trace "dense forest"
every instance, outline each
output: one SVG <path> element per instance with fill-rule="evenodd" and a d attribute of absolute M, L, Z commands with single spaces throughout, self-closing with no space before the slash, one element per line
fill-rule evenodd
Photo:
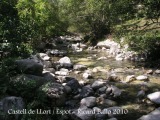
<path fill-rule="evenodd" d="M 82 43 L 83 43 L 89 46 L 96 46 L 97 43 L 107 38 L 111 38 L 122 46 L 126 44 L 129 46 L 128 50 L 134 51 L 139 54 L 145 54 L 147 57 L 147 62 L 152 63 L 159 62 L 160 56 L 160 0 L 1 0 L 0 3 L 0 94 L 1 92 L 0 98 L 11 95 L 24 98 L 28 110 L 31 109 L 53 109 L 49 107 L 50 101 L 47 101 L 45 97 L 42 97 L 46 91 L 37 83 L 31 82 L 25 83 L 17 82 L 15 76 L 24 72 L 17 70 L 15 63 L 16 59 L 25 59 L 37 53 L 44 52 L 41 48 L 45 42 L 50 48 L 50 41 L 54 39 L 58 39 L 59 37 L 77 35 L 82 36 Z M 63 118 L 56 115 L 47 116 L 29 115 L 26 114 L 20 117 L 14 116 L 10 116 L 4 120 L 16 119 L 29 120 L 50 120 L 55 118 L 58 120 L 66 120 L 71 118 Z M 5 117 L 0 110 L 0 119 Z M 34 78 L 32 75 L 32 79 L 37 79 L 42 82 L 40 78 Z M 36 71 L 36 69 L 30 70 L 31 72 Z M 46 83 L 45 87 L 51 86 Z M 25 76 L 27 80 L 31 78 Z M 37 67 L 38 70 L 43 68 Z M 51 106 L 55 106 L 53 102 Z M 31 93 L 36 90 L 36 93 Z M 24 90 L 25 84 L 27 86 Z M 123 37 L 123 43 L 121 42 Z M 155 65 L 160 65 L 159 63 Z"/>

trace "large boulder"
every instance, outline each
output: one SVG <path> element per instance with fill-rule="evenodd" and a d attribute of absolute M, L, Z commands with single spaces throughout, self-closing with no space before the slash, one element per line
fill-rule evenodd
<path fill-rule="evenodd" d="M 151 100 L 153 102 L 157 104 L 160 104 L 160 91 L 152 93 L 148 95 L 147 94 L 147 98 Z"/>
<path fill-rule="evenodd" d="M 31 98 L 31 96 L 32 98 L 34 94 L 30 94 L 42 85 L 47 82 L 51 80 L 52 79 L 48 79 L 48 77 L 41 77 L 32 75 L 28 75 L 22 74 L 24 75 L 18 75 L 14 77 L 13 76 L 10 80 L 10 84 L 9 91 L 18 95 L 20 95 Z"/>
<path fill-rule="evenodd" d="M 75 78 L 72 78 L 72 77 L 67 77 L 66 79 L 67 79 L 68 82 L 67 83 L 66 85 L 69 86 L 72 89 L 72 92 L 73 94 L 77 94 L 79 92 L 79 90 L 81 87 L 79 83 L 78 80 L 76 80 Z M 69 81 L 68 80 L 69 80 Z"/>
<path fill-rule="evenodd" d="M 0 111 L 5 115 L 3 116 L 0 115 L 0 119 L 3 120 L 10 120 L 8 119 L 12 120 L 10 119 L 19 120 L 21 116 L 20 114 L 14 114 L 13 116 L 12 112 L 16 110 L 23 110 L 24 108 L 24 104 L 25 106 L 23 99 L 20 97 L 11 96 L 3 98 L 0 102 Z"/>
<path fill-rule="evenodd" d="M 114 40 L 107 39 L 107 40 L 99 42 L 97 44 L 98 47 L 104 47 L 108 49 L 109 49 L 113 46 L 118 48 L 119 44 L 113 41 Z"/>
<path fill-rule="evenodd" d="M 81 106 L 85 106 L 89 108 L 94 107 L 96 104 L 96 99 L 97 101 L 96 97 L 91 96 L 89 97 L 83 98 L 80 103 Z"/>
<path fill-rule="evenodd" d="M 66 92 L 64 86 L 58 83 L 50 82 L 49 82 L 45 84 L 40 87 L 39 90 L 38 94 L 39 98 L 43 101 L 42 102 L 47 100 L 48 102 L 48 99 L 51 103 L 51 104 L 53 107 L 62 106 L 65 104 L 66 98 Z"/>
<path fill-rule="evenodd" d="M 90 96 L 94 94 L 94 92 L 90 85 L 86 85 L 88 86 L 84 86 L 81 91 L 80 93 L 80 97 L 82 97 L 82 98 Z"/>
<path fill-rule="evenodd" d="M 138 119 L 139 120 L 160 120 L 160 108 L 157 108 L 157 109 L 153 111 L 147 115 L 145 115 Z"/>
<path fill-rule="evenodd" d="M 35 75 L 42 75 L 43 67 L 43 66 L 40 62 L 36 61 L 33 59 L 23 59 L 19 60 L 16 60 L 15 63 L 17 66 L 18 71 L 22 73 L 30 74 Z"/>
<path fill-rule="evenodd" d="M 92 88 L 94 89 L 98 89 L 104 86 L 105 82 L 98 80 L 96 81 L 92 84 Z"/>

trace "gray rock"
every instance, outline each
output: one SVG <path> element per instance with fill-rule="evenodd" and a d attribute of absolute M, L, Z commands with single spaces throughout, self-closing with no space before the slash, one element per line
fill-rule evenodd
<path fill-rule="evenodd" d="M 88 86 L 84 86 L 81 91 L 80 94 L 80 95 L 82 98 L 90 96 L 94 94 L 94 92 L 92 88 L 91 89 L 90 85 L 86 85 Z"/>
<path fill-rule="evenodd" d="M 104 86 L 105 82 L 97 80 L 97 81 L 94 82 L 91 87 L 94 89 L 98 89 Z"/>
<path fill-rule="evenodd" d="M 144 81 L 149 79 L 148 76 L 142 75 L 138 76 L 135 78 L 138 80 L 143 80 Z"/>
<path fill-rule="evenodd" d="M 94 97 L 90 96 L 92 97 L 87 97 L 82 99 L 80 103 L 81 106 L 85 106 L 90 108 L 95 106 L 96 104 L 96 97 Z"/>
<path fill-rule="evenodd" d="M 138 119 L 139 120 L 160 120 L 160 108 L 157 108 L 157 109 L 153 111 L 147 115 L 145 115 Z"/>
<path fill-rule="evenodd" d="M 160 70 L 157 69 L 155 72 L 155 74 L 160 74 Z"/>
<path fill-rule="evenodd" d="M 39 57 L 41 60 L 46 61 L 50 60 L 50 58 L 47 54 L 43 53 L 39 53 L 38 52 L 37 57 Z"/>
<path fill-rule="evenodd" d="M 64 63 L 71 64 L 71 61 L 69 57 L 65 57 L 61 58 L 58 62 L 62 64 Z"/>
<path fill-rule="evenodd" d="M 100 88 L 99 87 L 98 91 L 100 94 L 104 94 L 106 91 L 107 87 L 105 86 Z"/>
<path fill-rule="evenodd" d="M 79 82 L 75 78 L 67 77 L 66 79 L 67 79 L 67 81 L 68 81 L 66 85 L 69 86 L 72 89 L 72 92 L 73 94 L 77 94 L 79 91 L 78 91 L 81 86 L 80 86 Z M 68 80 L 69 80 L 69 81 Z"/>
<path fill-rule="evenodd" d="M 147 98 L 151 100 L 153 102 L 157 104 L 160 104 L 160 91 L 152 93 L 148 95 L 147 94 Z"/>
<path fill-rule="evenodd" d="M 153 74 L 153 70 L 151 69 L 149 70 L 148 71 L 147 69 L 146 74 Z"/>
<path fill-rule="evenodd" d="M 65 104 L 66 106 L 72 109 L 74 109 L 78 106 L 79 102 L 79 100 L 68 100 L 70 101 L 66 101 Z"/>
<path fill-rule="evenodd" d="M 55 74 L 61 76 L 65 76 L 69 75 L 69 72 L 65 71 L 56 71 Z"/>
<path fill-rule="evenodd" d="M 23 110 L 24 108 L 24 104 L 25 106 L 23 99 L 21 97 L 9 96 L 11 97 L 7 97 L 3 98 L 0 102 L 1 103 L 1 107 L 0 107 L 2 112 L 4 113 L 5 117 L 4 119 L 6 120 L 11 119 L 13 119 L 13 115 L 12 117 L 8 114 L 8 110 L 12 110 L 10 109 L 17 110 Z M 15 114 L 14 117 L 15 120 L 19 120 L 21 116 L 19 115 L 21 114 Z"/>
<path fill-rule="evenodd" d="M 19 72 L 29 74 L 36 75 L 42 75 L 43 67 L 43 65 L 39 62 L 34 61 L 36 60 L 30 59 L 24 59 L 20 60 L 16 60 L 15 63 L 17 66 L 18 71 L 21 71 Z"/>
<path fill-rule="evenodd" d="M 67 94 L 69 94 L 73 91 L 72 90 L 69 86 L 65 85 L 64 88 Z"/>
<path fill-rule="evenodd" d="M 93 120 L 95 116 L 94 111 L 92 109 L 86 108 L 80 108 L 74 111 L 73 112 L 71 116 L 72 119 L 75 120 Z"/>
<path fill-rule="evenodd" d="M 43 77 L 48 81 L 55 81 L 56 79 L 54 74 L 49 72 L 47 72 L 43 74 Z"/>
<path fill-rule="evenodd" d="M 115 86 L 111 85 L 112 86 L 108 86 L 108 88 L 106 90 L 106 94 L 109 94 L 113 96 L 114 97 L 119 97 L 121 95 L 122 91 L 122 90 Z"/>

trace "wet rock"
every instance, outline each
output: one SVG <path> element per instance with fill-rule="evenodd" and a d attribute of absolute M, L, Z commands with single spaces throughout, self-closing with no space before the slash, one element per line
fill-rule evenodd
<path fill-rule="evenodd" d="M 93 120 L 95 116 L 94 111 L 92 109 L 88 108 L 80 108 L 72 112 L 71 118 L 74 120 Z"/>
<path fill-rule="evenodd" d="M 39 62 L 34 61 L 36 60 L 30 59 L 22 59 L 20 60 L 16 60 L 15 63 L 17 66 L 18 71 L 22 73 L 30 74 L 35 75 L 42 75 L 43 67 L 43 65 Z"/>
<path fill-rule="evenodd" d="M 47 100 L 49 98 L 53 107 L 57 106 L 55 107 L 59 106 L 63 106 L 65 104 L 66 98 L 66 92 L 64 86 L 62 86 L 62 85 L 58 83 L 49 82 L 45 84 L 40 87 L 39 90 L 38 94 L 41 99 L 41 95 L 42 96 L 44 97 L 42 98 Z"/>
<path fill-rule="evenodd" d="M 66 106 L 72 109 L 76 108 L 78 106 L 79 102 L 78 100 L 68 100 L 70 101 L 66 101 L 65 104 Z"/>
<path fill-rule="evenodd" d="M 160 120 L 160 108 L 157 108 L 157 109 L 153 111 L 147 115 L 145 115 L 138 119 L 139 120 Z"/>
<path fill-rule="evenodd" d="M 153 102 L 157 104 L 160 104 L 160 91 L 152 93 L 148 95 L 147 94 L 147 98 L 151 100 Z"/>
<path fill-rule="evenodd" d="M 80 64 L 75 64 L 73 67 L 74 70 L 81 70 L 82 71 L 87 69 L 87 66 Z"/>
<path fill-rule="evenodd" d="M 106 92 L 107 87 L 105 86 L 103 87 L 102 87 L 98 89 L 98 93 L 103 94 Z"/>
<path fill-rule="evenodd" d="M 138 76 L 135 78 L 138 80 L 145 81 L 149 79 L 148 76 L 142 75 Z"/>
<path fill-rule="evenodd" d="M 102 80 L 98 80 L 94 82 L 91 87 L 94 89 L 98 89 L 104 86 L 105 82 L 101 81 Z"/>
<path fill-rule="evenodd" d="M 12 109 L 13 110 L 23 110 L 24 108 L 25 103 L 24 102 L 22 98 L 20 97 L 11 96 L 3 98 L 0 102 L 1 104 L 0 109 L 3 114 L 4 112 L 5 117 L 3 118 L 2 116 L 2 119 L 0 114 L 0 118 L 3 120 L 3 119 L 6 120 L 13 119 L 17 120 L 22 119 L 20 117 L 22 116 L 19 114 L 12 115 L 12 116 L 8 114 L 8 111 Z"/>
<path fill-rule="evenodd" d="M 73 94 L 77 94 L 79 91 L 79 90 L 81 87 L 78 81 L 74 78 L 66 77 L 68 78 L 66 78 L 68 82 L 67 83 L 66 85 L 70 87 L 72 90 Z M 68 80 L 69 78 L 69 82 Z"/>
<path fill-rule="evenodd" d="M 136 80 L 135 75 L 130 75 L 126 77 L 125 82 L 128 82 L 126 83 L 131 82 L 135 80 Z"/>
<path fill-rule="evenodd" d="M 47 72 L 43 74 L 43 76 L 46 80 L 51 81 L 55 81 L 56 79 L 54 74 L 49 72 Z"/>
<path fill-rule="evenodd" d="M 46 61 L 50 60 L 50 58 L 47 54 L 43 53 L 39 53 L 38 52 L 37 57 L 39 57 L 41 60 Z"/>
<path fill-rule="evenodd" d="M 72 92 L 72 90 L 69 86 L 65 85 L 64 88 L 67 94 L 73 93 Z"/>
<path fill-rule="evenodd" d="M 157 69 L 155 72 L 155 74 L 160 74 L 160 70 Z"/>
<path fill-rule="evenodd" d="M 90 96 L 92 97 L 87 97 L 82 99 L 80 103 L 81 106 L 85 106 L 90 108 L 95 106 L 96 104 L 96 97 L 94 97 Z"/>
<path fill-rule="evenodd" d="M 86 85 L 88 86 L 84 86 L 81 91 L 80 94 L 81 98 L 87 97 L 93 95 L 94 93 L 94 92 L 90 85 Z"/>

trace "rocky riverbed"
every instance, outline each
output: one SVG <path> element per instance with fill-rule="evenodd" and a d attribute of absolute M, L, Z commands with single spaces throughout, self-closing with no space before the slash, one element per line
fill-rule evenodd
<path fill-rule="evenodd" d="M 136 119 L 143 120 L 159 120 L 160 112 L 159 108 L 160 100 L 160 70 L 157 68 L 143 68 L 144 59 L 143 56 L 133 55 L 132 52 L 124 52 L 124 49 L 119 48 L 119 44 L 112 41 L 106 40 L 104 44 L 100 43 L 93 47 L 81 43 L 79 38 L 61 37 L 62 42 L 53 40 L 54 45 L 51 49 L 43 48 L 43 52 L 33 55 L 27 59 L 15 60 L 16 70 L 18 74 L 10 79 L 8 92 L 13 96 L 5 96 L 0 102 L 0 108 L 1 112 L 0 117 L 3 119 L 22 119 L 26 120 L 31 118 L 39 120 L 44 119 L 51 120 L 49 119 L 66 120 L 138 120 Z M 9 115 L 7 111 L 11 109 L 26 110 L 34 109 L 32 110 L 41 109 L 40 113 L 44 113 L 43 116 L 38 117 L 37 115 L 21 115 L 17 114 Z M 51 109 L 55 114 L 54 115 L 50 113 Z M 73 44 L 73 39 L 76 39 Z M 57 108 L 60 111 L 57 113 Z"/>

